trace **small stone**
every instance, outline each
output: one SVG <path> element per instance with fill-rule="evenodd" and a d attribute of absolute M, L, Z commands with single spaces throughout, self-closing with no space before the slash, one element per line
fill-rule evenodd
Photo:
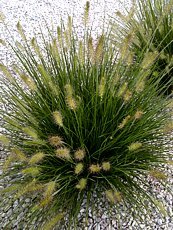
<path fill-rule="evenodd" d="M 9 222 L 5 223 L 4 223 L 2 227 L 2 229 L 8 229 L 6 228 L 8 224 L 8 223 Z"/>
<path fill-rule="evenodd" d="M 30 203 L 31 199 L 29 198 L 25 199 L 26 204 L 27 203 Z"/>
<path fill-rule="evenodd" d="M 126 213 L 122 212 L 121 214 L 124 218 L 126 215 Z"/>
<path fill-rule="evenodd" d="M 83 208 L 81 208 L 80 213 L 86 212 L 85 211 L 85 209 Z"/>
<path fill-rule="evenodd" d="M 132 226 L 133 228 L 136 224 L 136 221 L 134 220 L 133 219 Z"/>
<path fill-rule="evenodd" d="M 28 205 L 24 203 L 23 205 L 22 203 L 22 207 L 25 209 L 27 206 Z"/>
<path fill-rule="evenodd" d="M 100 225 L 97 225 L 97 228 L 95 229 L 100 230 Z"/>
<path fill-rule="evenodd" d="M 3 219 L 5 217 L 6 213 L 2 213 L 1 216 Z"/>
<path fill-rule="evenodd" d="M 17 220 L 21 220 L 24 214 L 22 211 L 17 217 Z"/>
<path fill-rule="evenodd" d="M 22 195 L 20 198 L 20 201 L 24 201 L 22 200 L 24 199 Z"/>
<path fill-rule="evenodd" d="M 32 223 L 34 226 L 37 220 L 37 218 L 34 218 L 32 222 Z"/>
<path fill-rule="evenodd" d="M 4 207 L 3 211 L 6 212 L 10 209 L 10 206 L 8 205 Z M 7 202 L 8 202 L 8 201 L 7 200 Z"/>
<path fill-rule="evenodd" d="M 106 219 L 107 217 L 104 213 L 102 216 L 102 219 Z"/>
<path fill-rule="evenodd" d="M 17 227 L 19 222 L 17 221 L 15 222 L 14 222 L 13 226 L 16 227 Z"/>
<path fill-rule="evenodd" d="M 157 223 L 160 225 L 162 225 L 162 219 L 158 219 Z"/>
<path fill-rule="evenodd" d="M 10 208 L 7 213 L 7 216 L 10 217 L 12 213 L 12 208 Z"/>
<path fill-rule="evenodd" d="M 168 224 L 169 230 L 173 229 L 173 223 L 170 223 Z"/>
<path fill-rule="evenodd" d="M 116 220 L 112 220 L 112 225 L 115 227 L 117 224 Z"/>
<path fill-rule="evenodd" d="M 13 204 L 13 206 L 14 208 L 18 206 L 18 200 L 16 200 Z"/>
<path fill-rule="evenodd" d="M 147 228 L 146 227 L 145 224 L 140 224 L 140 228 L 143 229 Z"/>

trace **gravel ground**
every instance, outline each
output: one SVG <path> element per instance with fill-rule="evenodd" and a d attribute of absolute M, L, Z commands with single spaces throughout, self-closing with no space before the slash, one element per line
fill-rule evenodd
<path fill-rule="evenodd" d="M 0 11 L 6 16 L 6 20 L 10 33 L 6 33 L 5 29 L 0 23 L 0 39 L 11 39 L 11 37 L 18 41 L 19 38 L 15 26 L 19 19 L 28 36 L 32 37 L 39 32 L 39 27 L 43 25 L 46 20 L 49 25 L 56 24 L 60 21 L 60 17 L 66 19 L 68 14 L 75 16 L 74 21 L 75 25 L 79 28 L 79 33 L 82 33 L 81 25 L 82 21 L 82 14 L 86 0 L 9 0 L 11 1 L 4 0 L 0 0 Z M 163 219 L 151 206 L 151 213 L 149 213 L 147 218 L 142 216 L 143 221 L 139 223 L 134 220 L 133 216 L 129 215 L 127 210 L 121 209 L 121 218 L 118 224 L 117 219 L 119 219 L 119 214 L 113 213 L 112 218 L 108 218 L 105 209 L 106 204 L 104 199 L 99 205 L 99 213 L 95 217 L 90 215 L 88 227 L 85 229 L 96 230 L 112 230 L 117 229 L 138 230 L 142 229 L 146 230 L 173 230 L 173 198 L 168 191 L 168 189 L 173 190 L 173 166 L 165 167 L 165 171 L 170 177 L 167 182 L 166 188 L 158 184 L 157 181 L 151 181 L 151 189 L 157 194 L 157 198 L 164 203 L 168 213 L 168 216 Z M 28 222 L 27 217 L 23 218 L 28 209 L 32 201 L 28 198 L 22 198 L 13 202 L 12 197 L 7 197 L 4 199 L 4 203 L 0 208 L 0 229 L 11 230 L 8 226 L 9 221 L 12 220 L 13 224 L 13 229 L 38 229 L 38 223 L 42 221 L 40 217 L 35 217 L 32 222 Z M 110 0 L 91 0 L 91 22 L 93 25 L 94 34 L 99 33 L 101 24 L 102 24 L 104 16 L 112 15 L 115 11 L 119 10 L 123 11 L 124 7 L 129 8 L 131 1 L 125 0 L 120 1 Z M 11 53 L 4 47 L 0 45 L 0 62 L 10 65 L 14 60 Z M 14 178 L 10 178 L 0 179 L 0 189 L 3 189 L 4 179 L 6 184 L 9 184 L 13 181 L 20 179 L 20 175 L 15 175 Z M 0 175 L 2 175 L 2 165 L 6 156 L 5 151 L 0 145 Z M 86 211 L 82 208 L 81 215 Z M 170 143 L 170 150 L 173 146 L 173 143 Z M 79 229 L 83 229 L 79 224 Z"/>

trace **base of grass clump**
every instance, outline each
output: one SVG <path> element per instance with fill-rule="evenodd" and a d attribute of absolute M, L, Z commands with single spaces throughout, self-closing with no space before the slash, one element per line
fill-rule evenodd
<path fill-rule="evenodd" d="M 165 180 L 166 177 L 162 171 L 161 163 L 166 163 L 170 155 L 163 152 L 167 148 L 164 139 L 165 126 L 169 120 L 169 115 L 164 108 L 168 102 L 158 94 L 156 84 L 145 80 L 145 70 L 141 68 L 139 64 L 124 65 L 124 60 L 117 58 L 117 49 L 111 43 L 108 36 L 103 33 L 97 40 L 95 46 L 89 30 L 86 26 L 89 5 L 87 2 L 85 16 L 85 34 L 82 40 L 78 38 L 72 25 L 72 20 L 69 16 L 67 27 L 58 27 L 56 36 L 50 33 L 50 42 L 45 41 L 43 34 L 42 49 L 39 45 L 36 37 L 30 41 L 26 38 L 21 25 L 17 23 L 17 28 L 24 41 L 20 46 L 10 45 L 18 59 L 20 65 L 14 67 L 15 77 L 2 63 L 0 66 L 3 73 L 7 78 L 3 79 L 1 101 L 6 106 L 6 110 L 1 109 L 6 135 L 1 135 L 1 140 L 8 148 L 10 153 L 4 165 L 4 176 L 19 173 L 24 176 L 17 183 L 3 190 L 3 193 L 12 194 L 14 200 L 23 197 L 33 197 L 30 220 L 36 215 L 44 217 L 46 223 L 40 223 L 40 227 L 44 229 L 52 229 L 55 225 L 61 229 L 67 222 L 68 228 L 76 229 L 81 209 L 85 206 L 84 218 L 87 224 L 89 209 L 91 214 L 98 213 L 98 204 L 103 196 L 107 201 L 107 209 L 109 214 L 116 207 L 118 211 L 120 206 L 137 209 L 140 213 L 148 209 L 145 200 L 151 203 L 163 213 L 163 207 L 147 189 L 149 185 L 146 177 L 150 175 L 159 180 Z"/>

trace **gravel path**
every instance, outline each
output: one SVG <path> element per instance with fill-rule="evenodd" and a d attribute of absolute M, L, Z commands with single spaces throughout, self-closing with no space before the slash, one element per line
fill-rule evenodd
<path fill-rule="evenodd" d="M 74 22 L 79 28 L 79 33 L 82 32 L 81 26 L 83 10 L 86 0 L 8 0 L 0 0 L 0 10 L 6 17 L 7 24 L 11 34 L 7 33 L 2 25 L 0 23 L 0 39 L 10 39 L 10 35 L 16 40 L 19 39 L 15 26 L 19 19 L 29 37 L 33 37 L 39 30 L 39 26 L 44 24 L 45 19 L 51 27 L 53 21 L 53 24 L 57 24 L 61 17 L 66 20 L 68 14 L 74 15 Z M 165 219 L 162 219 L 159 214 L 155 210 L 151 208 L 151 212 L 148 216 L 148 218 L 142 217 L 143 221 L 137 223 L 127 211 L 122 208 L 121 214 L 122 218 L 118 224 L 116 220 L 117 220 L 119 216 L 116 212 L 111 219 L 106 215 L 105 206 L 105 199 L 100 204 L 98 217 L 90 217 L 89 222 L 88 230 L 112 230 L 117 229 L 138 230 L 142 229 L 155 230 L 173 230 L 173 197 L 168 192 L 168 188 L 173 190 L 173 166 L 168 167 L 165 167 L 165 171 L 170 177 L 167 182 L 167 187 L 165 188 L 161 186 L 155 181 L 151 181 L 151 189 L 157 193 L 157 198 L 164 202 L 168 215 Z M 32 222 L 28 222 L 24 215 L 31 203 L 30 198 L 12 201 L 11 197 L 6 197 L 3 206 L 0 207 L 0 229 L 11 230 L 8 226 L 8 223 L 11 219 L 13 223 L 13 229 L 38 229 L 37 225 L 42 219 L 36 217 Z M 121 0 L 117 1 L 113 0 L 91 0 L 91 21 L 93 25 L 93 30 L 95 34 L 99 33 L 104 16 L 112 15 L 115 11 L 124 9 L 124 7 L 129 8 L 131 1 L 125 0 Z M 5 47 L 0 46 L 0 62 L 7 64 L 11 64 L 13 58 L 9 52 Z M 6 155 L 5 150 L 0 145 L 0 176 L 2 173 L 2 165 Z M 15 175 L 15 178 L 5 178 L 5 183 L 11 183 L 11 181 L 20 179 L 20 175 Z M 3 189 L 4 180 L 0 179 L 0 189 Z M 81 214 L 86 211 L 82 209 Z M 79 230 L 84 229 L 79 226 Z M 171 142 L 170 146 L 173 146 Z"/>

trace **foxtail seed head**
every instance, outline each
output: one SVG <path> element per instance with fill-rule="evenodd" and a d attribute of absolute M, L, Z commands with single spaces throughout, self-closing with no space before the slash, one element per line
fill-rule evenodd
<path fill-rule="evenodd" d="M 66 99 L 67 106 L 72 110 L 76 110 L 77 107 L 77 103 L 75 99 L 71 96 L 67 96 Z"/>
<path fill-rule="evenodd" d="M 133 143 L 128 146 L 129 151 L 135 151 L 142 147 L 142 143 L 140 142 L 135 142 Z"/>
<path fill-rule="evenodd" d="M 105 193 L 107 198 L 111 203 L 115 203 L 115 198 L 113 192 L 113 190 L 106 190 Z"/>
<path fill-rule="evenodd" d="M 58 158 L 67 159 L 68 161 L 71 157 L 70 154 L 70 150 L 67 148 L 61 148 L 57 149 L 55 153 Z"/>
<path fill-rule="evenodd" d="M 136 84 L 135 89 L 137 93 L 139 93 L 143 91 L 145 87 L 145 81 L 143 80 L 139 80 Z"/>
<path fill-rule="evenodd" d="M 38 136 L 36 130 L 35 130 L 31 127 L 26 127 L 22 128 L 22 131 L 28 135 L 29 136 L 33 138 L 34 139 L 38 139 Z"/>
<path fill-rule="evenodd" d="M 167 177 L 163 172 L 156 170 L 151 170 L 150 173 L 151 176 L 158 180 L 166 180 L 167 178 Z"/>
<path fill-rule="evenodd" d="M 7 145 L 11 142 L 10 141 L 5 135 L 1 134 L 0 137 L 0 141 L 3 145 Z"/>
<path fill-rule="evenodd" d="M 104 77 L 102 77 L 99 85 L 99 95 L 101 98 L 102 99 L 105 92 L 105 86 L 106 82 Z"/>
<path fill-rule="evenodd" d="M 46 186 L 46 189 L 43 195 L 45 197 L 51 197 L 54 191 L 55 191 L 56 183 L 55 181 L 53 181 L 49 182 Z"/>
<path fill-rule="evenodd" d="M 61 113 L 58 111 L 54 111 L 53 114 L 53 116 L 55 123 L 61 127 L 63 126 L 63 119 Z"/>
<path fill-rule="evenodd" d="M 1 70 L 3 74 L 7 77 L 9 81 L 13 83 L 14 81 L 15 83 L 15 80 L 11 73 L 10 72 L 5 65 L 4 65 L 0 63 L 0 72 Z"/>
<path fill-rule="evenodd" d="M 40 145 L 41 146 L 42 145 L 43 146 L 47 144 L 45 140 L 37 139 L 35 140 L 31 140 L 23 141 L 23 144 L 26 145 L 31 145 L 29 146 L 33 145 L 31 146 L 38 145 L 36 146 Z"/>
<path fill-rule="evenodd" d="M 124 21 L 126 21 L 126 16 L 124 15 L 119 11 L 118 12 L 117 10 L 116 15 Z"/>
<path fill-rule="evenodd" d="M 11 185 L 1 190 L 1 194 L 7 193 L 15 191 L 15 192 L 19 190 L 19 188 L 20 190 L 22 186 L 20 185 L 22 184 L 13 184 L 15 185 Z"/>
<path fill-rule="evenodd" d="M 125 128 L 123 127 L 127 124 L 131 117 L 130 115 L 129 115 L 125 117 L 118 127 L 120 129 Z"/>
<path fill-rule="evenodd" d="M 6 46 L 6 44 L 4 40 L 0 39 L 0 44 L 4 46 Z"/>
<path fill-rule="evenodd" d="M 63 36 L 65 39 L 66 48 L 68 49 L 70 46 L 70 38 L 69 34 L 70 36 L 69 31 L 65 30 L 63 34 Z"/>
<path fill-rule="evenodd" d="M 120 75 L 117 73 L 116 73 L 112 80 L 112 84 L 115 86 L 119 81 L 120 79 Z M 113 88 L 112 94 L 115 95 L 115 89 Z"/>
<path fill-rule="evenodd" d="M 25 35 L 24 30 L 19 21 L 16 26 L 18 31 L 18 32 L 22 38 L 22 39 L 26 41 L 27 40 Z"/>
<path fill-rule="evenodd" d="M 35 82 L 30 78 L 24 74 L 20 74 L 20 77 L 23 81 L 29 88 L 30 89 L 34 91 L 37 89 Z"/>
<path fill-rule="evenodd" d="M 173 106 L 173 99 L 171 99 L 168 101 L 167 108 L 171 108 L 172 110 Z"/>
<path fill-rule="evenodd" d="M 116 202 L 121 202 L 122 198 L 122 196 L 120 192 L 116 191 L 114 191 L 114 195 Z"/>
<path fill-rule="evenodd" d="M 0 22 L 4 22 L 5 20 L 5 16 L 1 11 L 0 13 Z"/>
<path fill-rule="evenodd" d="M 166 163 L 170 165 L 173 165 L 173 160 L 168 160 Z"/>
<path fill-rule="evenodd" d="M 141 64 L 141 67 L 144 69 L 146 69 L 153 64 L 156 59 L 158 55 L 158 52 L 156 51 L 154 52 L 150 52 L 146 53 L 146 54 Z"/>
<path fill-rule="evenodd" d="M 111 167 L 110 162 L 103 162 L 102 165 L 102 169 L 105 171 L 109 171 Z"/>
<path fill-rule="evenodd" d="M 15 71 L 23 81 L 29 88 L 30 89 L 34 91 L 38 88 L 37 87 L 34 81 L 28 76 L 24 73 L 19 70 L 18 66 L 14 65 L 13 69 L 15 70 Z"/>
<path fill-rule="evenodd" d="M 37 208 L 41 208 L 45 207 L 50 204 L 53 198 L 51 195 L 50 197 L 46 197 L 39 202 L 39 205 L 37 205 Z"/>
<path fill-rule="evenodd" d="M 127 84 L 128 85 L 126 81 L 120 88 L 118 92 L 118 97 L 121 97 L 125 92 L 127 88 Z"/>
<path fill-rule="evenodd" d="M 29 164 L 33 165 L 32 164 L 40 163 L 38 162 L 42 161 L 45 156 L 46 155 L 42 152 L 39 152 L 37 153 L 30 158 L 29 163 Z"/>
<path fill-rule="evenodd" d="M 131 33 L 129 34 L 125 37 L 123 44 L 122 42 L 122 45 L 120 49 L 120 52 L 122 60 L 124 60 L 126 58 L 129 48 L 129 46 L 132 40 L 133 36 L 133 34 Z"/>
<path fill-rule="evenodd" d="M 83 149 L 79 149 L 74 153 L 74 157 L 76 160 L 80 160 L 79 161 L 84 159 L 86 153 L 85 152 Z"/>
<path fill-rule="evenodd" d="M 72 18 L 71 16 L 68 16 L 68 24 L 67 25 L 69 38 L 71 36 L 72 32 L 73 23 Z"/>
<path fill-rule="evenodd" d="M 49 140 L 49 143 L 53 146 L 57 147 L 58 146 L 62 146 L 63 145 L 63 141 L 61 137 L 57 136 L 50 136 L 48 140 Z"/>
<path fill-rule="evenodd" d="M 37 167 L 28 167 L 30 168 L 23 169 L 22 172 L 24 174 L 29 174 L 34 177 L 35 176 L 37 176 L 40 172 L 39 168 Z"/>
<path fill-rule="evenodd" d="M 90 172 L 93 173 L 99 173 L 101 170 L 101 168 L 99 164 L 91 164 L 89 168 Z"/>
<path fill-rule="evenodd" d="M 163 16 L 166 16 L 171 13 L 172 9 L 172 7 L 173 1 L 171 0 L 166 4 L 165 5 L 163 9 Z"/>
<path fill-rule="evenodd" d="M 57 35 L 59 44 L 61 45 L 62 41 L 62 30 L 60 26 L 57 26 Z"/>
<path fill-rule="evenodd" d="M 79 61 L 82 63 L 80 64 L 84 64 L 84 45 L 82 41 L 79 41 L 79 51 L 78 55 L 79 57 Z"/>
<path fill-rule="evenodd" d="M 94 50 L 93 41 L 92 37 L 89 37 L 88 42 L 88 52 L 91 62 L 93 62 L 95 54 Z"/>
<path fill-rule="evenodd" d="M 44 223 L 43 229 L 46 230 L 52 230 L 57 223 L 64 217 L 64 213 L 60 213 L 50 219 L 48 222 L 47 221 L 45 225 Z"/>
<path fill-rule="evenodd" d="M 66 84 L 65 87 L 67 97 L 68 96 L 72 96 L 73 94 L 73 89 L 71 85 L 70 84 Z"/>
<path fill-rule="evenodd" d="M 20 49 L 22 51 L 24 51 L 24 47 L 20 42 L 16 41 L 15 43 L 16 47 Z"/>
<path fill-rule="evenodd" d="M 89 18 L 89 15 L 90 3 L 91 2 L 87 1 L 85 6 L 84 15 L 84 24 L 85 26 L 88 22 Z"/>
<path fill-rule="evenodd" d="M 23 152 L 16 148 L 12 148 L 11 150 L 13 154 L 14 153 L 15 154 L 17 159 L 24 162 L 27 162 L 27 158 L 25 154 Z"/>
<path fill-rule="evenodd" d="M 15 154 L 10 154 L 5 161 L 3 165 L 3 171 L 6 172 L 9 167 L 13 161 L 14 162 L 16 159 L 16 158 Z"/>
<path fill-rule="evenodd" d="M 112 190 L 107 190 L 105 191 L 107 199 L 112 203 L 119 202 L 121 202 L 122 198 L 122 196 L 120 192 Z"/>
<path fill-rule="evenodd" d="M 171 119 L 165 126 L 163 129 L 163 132 L 166 133 L 172 132 L 173 128 L 173 122 Z"/>
<path fill-rule="evenodd" d="M 35 51 L 36 54 L 41 58 L 42 58 L 42 54 L 40 50 L 40 47 L 39 47 L 35 38 L 32 38 L 31 43 L 32 46 Z"/>
<path fill-rule="evenodd" d="M 81 173 L 82 172 L 84 167 L 83 163 L 78 163 L 77 165 L 76 163 L 75 170 L 75 174 L 77 174 L 77 175 Z"/>
<path fill-rule="evenodd" d="M 61 62 L 60 61 L 60 56 L 58 47 L 57 42 L 57 40 L 55 39 L 53 39 L 52 47 L 51 48 L 51 52 L 57 63 Z"/>
<path fill-rule="evenodd" d="M 101 61 L 103 53 L 104 39 L 104 35 L 101 35 L 99 38 L 96 48 L 95 53 L 95 62 L 97 63 Z"/>
<path fill-rule="evenodd" d="M 134 57 L 134 53 L 133 52 L 129 52 L 128 56 L 126 61 L 128 66 L 132 65 L 133 63 Z"/>
<path fill-rule="evenodd" d="M 77 189 L 82 190 L 86 188 L 87 183 L 87 179 L 83 178 L 81 178 L 76 186 Z"/>
<path fill-rule="evenodd" d="M 22 189 L 20 189 L 20 191 L 16 194 L 16 198 L 18 198 L 28 193 L 36 192 L 39 191 L 43 190 L 44 186 L 41 184 L 37 183 L 35 179 L 33 180 L 22 187 Z"/>
<path fill-rule="evenodd" d="M 141 118 L 144 113 L 143 111 L 139 110 L 137 110 L 134 116 L 135 119 L 137 120 Z"/>
<path fill-rule="evenodd" d="M 132 95 L 132 92 L 131 91 L 127 89 L 124 95 L 123 96 L 124 101 L 127 102 L 131 99 Z"/>

